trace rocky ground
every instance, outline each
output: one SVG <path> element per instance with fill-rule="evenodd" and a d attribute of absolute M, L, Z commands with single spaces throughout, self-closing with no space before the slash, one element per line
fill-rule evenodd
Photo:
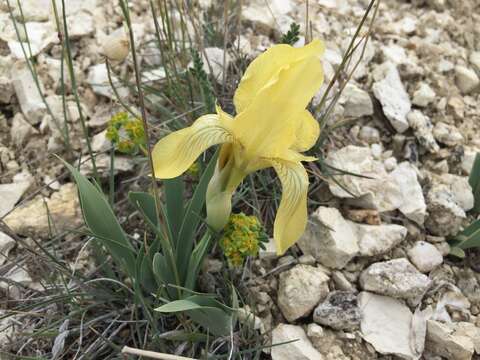
<path fill-rule="evenodd" d="M 473 194 L 467 179 L 476 153 L 480 151 L 480 40 L 480 5 L 477 1 L 427 0 L 397 1 L 383 0 L 371 36 L 359 65 L 329 119 L 331 125 L 344 120 L 356 120 L 330 136 L 325 151 L 327 164 L 367 177 L 336 176 L 341 185 L 330 180 L 310 195 L 323 204 L 311 214 L 307 231 L 292 254 L 277 258 L 271 250 L 262 252 L 253 263 L 248 286 L 255 304 L 255 325 L 261 333 L 271 333 L 273 344 L 299 338 L 297 342 L 271 348 L 272 359 L 370 359 L 383 358 L 464 360 L 480 356 L 480 267 L 474 250 L 463 262 L 450 257 L 447 239 L 472 221 Z M 49 107 L 39 95 L 3 2 L 0 11 L 0 217 L 16 236 L 0 233 L 0 290 L 7 299 L 20 300 L 27 289 L 42 291 L 42 274 L 24 251 L 28 243 L 50 241 L 54 235 L 82 223 L 74 186 L 65 180 L 62 165 L 48 154 L 67 154 L 57 122 L 64 114 L 61 92 L 60 46 L 50 11 L 50 0 L 22 0 L 26 26 L 39 73 L 38 80 Z M 113 6 L 96 0 L 69 0 L 67 12 L 73 42 L 80 97 L 102 173 L 107 175 L 110 161 L 105 133 L 106 122 L 119 108 L 110 89 L 105 65 L 99 52 L 105 36 L 121 26 L 121 12 Z M 304 25 L 307 12 L 302 1 L 287 0 L 251 1 L 243 2 L 242 31 L 237 43 L 242 53 L 252 57 L 269 47 L 294 22 Z M 327 44 L 324 65 L 327 80 L 331 79 L 366 8 L 367 0 L 311 0 L 308 14 L 313 36 L 323 38 Z M 152 39 L 154 27 L 141 1 L 133 2 L 133 24 L 140 46 Z M 85 153 L 78 110 L 70 95 L 66 103 L 73 154 Z M 212 65 L 206 69 L 220 81 L 223 73 L 223 49 L 209 48 L 205 51 Z M 14 336 L 19 319 L 9 318 L 0 322 L 0 348 Z M 115 162 L 119 177 L 132 178 L 135 162 L 131 157 L 118 156 Z M 141 60 L 150 66 L 159 65 L 159 60 L 145 51 Z M 162 80 L 161 67 L 147 74 L 149 81 Z M 80 254 L 75 265 L 88 263 L 88 257 Z M 209 1 L 201 0 L 198 10 L 207 11 Z M 128 88 L 120 88 L 121 96 L 128 97 Z M 326 85 L 314 100 L 317 104 Z M 219 267 L 210 266 L 211 272 L 220 271 Z M 92 171 L 85 164 L 83 172 Z"/>

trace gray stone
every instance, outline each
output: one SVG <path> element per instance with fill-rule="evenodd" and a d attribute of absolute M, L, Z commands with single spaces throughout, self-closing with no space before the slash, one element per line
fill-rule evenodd
<path fill-rule="evenodd" d="M 272 360 L 323 360 L 323 356 L 313 347 L 304 330 L 299 326 L 284 324 L 279 324 L 272 332 L 272 345 L 271 352 Z M 275 344 L 282 344 L 280 345 L 275 346 Z M 288 342 L 287 344 L 283 344 L 282 343 Z"/>
<path fill-rule="evenodd" d="M 394 224 L 386 224 L 376 225 L 358 224 L 351 222 L 350 223 L 358 238 L 359 252 L 359 256 L 377 256 L 386 253 L 401 243 L 405 238 L 407 234 L 407 229 L 402 226 Z"/>
<path fill-rule="evenodd" d="M 361 325 L 361 334 L 364 340 L 372 344 L 376 351 L 382 354 L 392 354 L 404 359 L 419 359 L 422 351 L 415 351 L 415 347 L 413 343 L 412 324 L 413 317 L 408 307 L 398 300 L 386 296 L 382 296 L 367 292 L 363 292 L 359 294 L 358 299 L 362 314 Z"/>
<path fill-rule="evenodd" d="M 300 239 L 298 244 L 304 253 L 314 256 L 316 260 L 327 267 L 341 269 L 358 253 L 358 240 L 348 223 L 342 216 L 338 210 L 334 208 L 320 207 L 311 215 L 305 233 Z"/>
<path fill-rule="evenodd" d="M 471 93 L 474 90 L 480 85 L 480 79 L 474 70 L 461 65 L 457 65 L 454 69 L 455 69 L 456 83 L 461 92 L 465 94 Z"/>
<path fill-rule="evenodd" d="M 414 131 L 415 136 L 419 142 L 421 146 L 425 147 L 429 152 L 433 153 L 437 153 L 440 148 L 433 134 L 433 126 L 429 118 L 422 113 L 422 112 L 418 110 L 414 110 L 408 113 L 407 118 L 410 126 Z"/>
<path fill-rule="evenodd" d="M 337 330 L 354 330 L 358 328 L 360 324 L 361 315 L 357 300 L 357 296 L 354 292 L 338 291 L 330 292 L 326 299 L 316 307 L 313 315 L 313 319 L 317 324 L 325 325 Z"/>
<path fill-rule="evenodd" d="M 427 291 L 431 284 L 431 280 L 426 276 L 418 271 L 406 258 L 400 258 L 388 261 L 375 263 L 371 265 L 361 273 L 359 280 L 362 289 L 384 295 L 404 299 L 411 299 L 415 301 L 423 295 Z"/>
<path fill-rule="evenodd" d="M 290 322 L 294 321 L 301 317 L 308 316 L 318 303 L 324 299 L 328 293 L 328 288 L 327 284 L 329 277 L 321 270 L 312 266 L 300 264 L 291 269 L 281 273 L 279 277 L 278 300 L 278 305 L 286 319 Z"/>
<path fill-rule="evenodd" d="M 414 244 L 414 246 L 407 251 L 408 256 L 410 260 L 416 267 L 420 272 L 427 273 L 443 263 L 443 257 L 442 255 L 435 246 L 427 242 L 419 241 Z"/>
<path fill-rule="evenodd" d="M 395 65 L 390 62 L 386 62 L 376 69 L 374 76 L 376 81 L 373 85 L 372 89 L 375 96 L 381 103 L 385 115 L 397 132 L 402 133 L 408 129 L 409 125 L 406 117 L 411 108 L 411 103 L 407 92 L 404 87 L 397 69 Z"/>

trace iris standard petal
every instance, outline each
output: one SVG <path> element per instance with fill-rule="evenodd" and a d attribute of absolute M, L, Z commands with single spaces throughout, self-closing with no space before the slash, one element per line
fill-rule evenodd
<path fill-rule="evenodd" d="M 320 134 L 320 127 L 318 122 L 307 109 L 302 112 L 297 117 L 298 122 L 295 136 L 296 138 L 294 143 L 292 147 L 295 151 L 303 152 L 308 150 L 314 146 Z"/>
<path fill-rule="evenodd" d="M 261 89 L 269 83 L 271 79 L 278 75 L 281 70 L 293 63 L 308 57 L 320 57 L 323 53 L 325 49 L 323 41 L 315 40 L 303 47 L 295 48 L 289 45 L 283 44 L 276 45 L 270 48 L 251 62 L 244 74 L 234 96 L 234 102 L 237 113 L 244 111 L 252 102 L 254 98 Z"/>
<path fill-rule="evenodd" d="M 304 231 L 307 223 L 307 203 L 308 181 L 308 176 L 305 169 L 301 163 L 297 163 L 278 160 L 272 160 L 272 165 L 275 169 L 281 181 L 282 187 L 282 197 L 279 208 L 276 215 L 274 226 L 274 238 L 276 245 L 278 255 L 284 254 L 287 249 L 297 242 Z"/>
<path fill-rule="evenodd" d="M 279 153 L 291 147 L 295 143 L 298 124 L 298 115 L 303 112 L 312 97 L 320 87 L 323 81 L 323 70 L 320 60 L 316 57 L 309 57 L 293 63 L 279 72 L 273 80 L 256 94 L 255 98 L 245 111 L 241 112 L 232 123 L 233 132 L 235 136 L 245 148 L 248 155 L 272 158 L 278 157 Z"/>
<path fill-rule="evenodd" d="M 223 117 L 216 114 L 203 115 L 198 119 L 189 127 L 172 133 L 161 139 L 154 147 L 152 153 L 154 168 L 156 177 L 162 179 L 167 179 L 179 176 L 189 168 L 202 152 L 211 146 L 222 143 L 232 142 L 233 138 Z"/>

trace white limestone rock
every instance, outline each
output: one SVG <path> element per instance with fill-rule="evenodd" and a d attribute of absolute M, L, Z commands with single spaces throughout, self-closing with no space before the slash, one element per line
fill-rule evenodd
<path fill-rule="evenodd" d="M 480 51 L 475 51 L 477 52 L 472 52 L 469 57 L 469 60 L 472 65 L 477 72 L 478 73 L 480 73 Z"/>
<path fill-rule="evenodd" d="M 15 92 L 10 75 L 10 71 L 13 64 L 12 58 L 9 56 L 0 56 L 0 104 L 9 104 Z"/>
<path fill-rule="evenodd" d="M 413 333 L 412 326 L 413 315 L 407 306 L 398 300 L 389 297 L 377 295 L 369 292 L 361 292 L 358 297 L 359 305 L 362 313 L 361 328 L 361 334 L 364 340 L 370 343 L 374 347 L 376 351 L 382 354 L 392 354 L 404 359 L 419 359 L 423 351 L 422 334 L 419 334 L 419 338 L 418 345 L 414 343 L 415 337 Z"/>
<path fill-rule="evenodd" d="M 344 108 L 344 116 L 349 117 L 357 118 L 365 116 L 373 115 L 373 104 L 369 94 L 357 86 L 353 84 L 347 84 L 343 91 L 341 96 L 339 102 Z"/>
<path fill-rule="evenodd" d="M 316 260 L 325 266 L 332 268 L 339 269 L 343 268 L 347 263 L 357 255 L 358 251 L 358 239 L 350 226 L 337 209 L 325 207 L 320 207 L 310 216 L 306 231 L 300 239 L 298 244 L 302 251 L 306 254 L 312 255 Z"/>
<path fill-rule="evenodd" d="M 93 136 L 91 142 L 92 150 L 95 152 L 104 152 L 108 150 L 112 147 L 112 145 L 110 141 L 106 136 L 107 132 L 107 130 L 105 130 Z"/>
<path fill-rule="evenodd" d="M 426 227 L 433 235 L 443 236 L 456 235 L 460 229 L 463 219 L 466 218 L 465 211 L 457 204 L 454 193 L 452 191 L 449 186 L 442 184 L 434 184 L 430 189 L 426 197 L 428 216 L 425 223 Z"/>
<path fill-rule="evenodd" d="M 433 135 L 437 141 L 448 146 L 454 146 L 463 144 L 464 140 L 463 136 L 459 130 L 454 126 L 441 122 L 435 124 L 433 131 Z"/>
<path fill-rule="evenodd" d="M 410 260 L 421 273 L 427 273 L 431 271 L 443 263 L 443 257 L 439 250 L 433 245 L 427 242 L 423 241 L 417 241 L 412 248 L 407 251 L 408 256 Z"/>
<path fill-rule="evenodd" d="M 368 144 L 373 144 L 378 143 L 382 140 L 380 138 L 380 134 L 379 130 L 373 127 L 366 125 L 367 126 L 362 126 L 358 135 L 358 138 Z"/>
<path fill-rule="evenodd" d="M 387 253 L 389 251 L 401 243 L 405 238 L 407 234 L 407 229 L 402 226 L 394 224 L 386 224 L 374 225 L 360 224 L 349 222 L 350 225 L 353 229 L 358 239 L 359 251 L 359 256 L 375 256 Z"/>
<path fill-rule="evenodd" d="M 13 209 L 15 205 L 20 199 L 26 191 L 31 185 L 31 181 L 27 180 L 19 180 L 21 181 L 10 183 L 4 184 L 0 184 L 0 219 Z"/>
<path fill-rule="evenodd" d="M 38 124 L 47 111 L 47 108 L 40 95 L 30 71 L 24 61 L 18 61 L 13 66 L 11 74 L 11 78 L 20 107 L 26 119 L 32 124 Z"/>
<path fill-rule="evenodd" d="M 74 15 L 67 17 L 67 22 L 70 39 L 76 39 L 94 34 L 95 30 L 95 26 L 94 17 L 89 13 L 84 11 L 80 11 Z"/>
<path fill-rule="evenodd" d="M 23 205 L 18 207 L 4 218 L 5 223 L 16 233 L 23 236 L 29 236 L 39 238 L 48 238 L 53 228 L 54 233 L 63 231 L 67 229 L 72 229 L 82 224 L 83 220 L 78 200 L 78 194 L 75 185 L 70 182 L 61 186 L 60 190 L 56 192 L 49 198 L 45 200 L 40 196 L 38 196 L 29 202 Z M 54 224 L 51 229 L 50 224 Z M 46 208 L 48 206 L 48 214 Z"/>
<path fill-rule="evenodd" d="M 335 175 L 336 180 L 345 187 L 343 188 L 333 181 L 328 182 L 330 190 L 336 197 L 347 198 L 349 202 L 357 206 L 365 208 L 376 209 L 381 212 L 394 210 L 400 207 L 404 200 L 401 191 L 391 175 L 386 172 L 383 162 L 373 158 L 372 149 L 365 147 L 361 147 L 350 145 L 328 154 L 326 161 L 329 165 L 342 170 L 368 177 L 368 178 L 350 175 Z"/>
<path fill-rule="evenodd" d="M 383 111 L 385 115 L 397 132 L 402 133 L 406 131 L 409 127 L 409 125 L 406 117 L 411 108 L 411 102 L 402 82 L 396 66 L 390 62 L 385 62 L 374 71 L 375 82 L 372 87 L 373 93 L 382 105 Z"/>
<path fill-rule="evenodd" d="M 15 240 L 6 234 L 2 232 L 0 232 L 0 265 L 2 265 L 6 262 L 9 252 L 14 248 L 15 244 Z"/>
<path fill-rule="evenodd" d="M 283 314 L 288 321 L 292 322 L 298 319 L 309 315 L 318 303 L 324 299 L 328 293 L 328 287 L 327 283 L 329 279 L 327 275 L 321 270 L 313 266 L 299 264 L 291 269 L 281 273 L 279 277 L 278 300 L 278 305 Z"/>
<path fill-rule="evenodd" d="M 413 165 L 408 162 L 401 162 L 390 174 L 394 180 L 402 194 L 402 201 L 398 208 L 406 217 L 420 225 L 423 225 L 425 219 L 427 207 L 421 186 L 418 180 L 417 172 Z"/>
<path fill-rule="evenodd" d="M 23 42 L 19 42 L 17 38 L 8 41 L 8 46 L 13 57 L 19 60 L 23 60 L 25 56 L 22 46 L 25 50 L 28 57 L 34 57 L 47 50 L 53 45 L 59 42 L 58 36 L 52 23 L 48 22 L 27 22 L 25 25 L 30 44 L 29 46 L 25 39 L 21 39 Z"/>
<path fill-rule="evenodd" d="M 222 82 L 223 74 L 227 67 L 231 59 L 229 54 L 224 52 L 223 49 L 218 48 L 214 47 L 209 47 L 204 49 L 204 53 L 202 53 L 202 58 L 204 63 L 203 68 L 206 73 L 212 75 L 217 81 Z M 224 60 L 224 53 L 226 55 Z"/>
<path fill-rule="evenodd" d="M 360 274 L 359 282 L 363 290 L 374 292 L 383 295 L 403 299 L 411 299 L 415 301 L 425 293 L 431 284 L 431 280 L 426 276 L 418 271 L 406 258 L 400 258 L 388 261 L 375 263 L 371 265 Z"/>
<path fill-rule="evenodd" d="M 114 93 L 110 85 L 108 77 L 108 72 L 106 64 L 98 64 L 90 68 L 87 80 L 87 83 L 90 84 L 93 90 L 96 94 L 104 96 L 115 100 L 116 98 Z M 129 96 L 129 91 L 127 87 L 123 85 L 117 77 L 113 74 L 111 74 L 112 78 L 112 82 L 121 98 L 125 98 Z"/>
<path fill-rule="evenodd" d="M 430 103 L 434 101 L 436 94 L 434 90 L 426 83 L 422 82 L 415 91 L 413 95 L 412 103 L 420 107 L 425 107 L 429 105 Z"/>
<path fill-rule="evenodd" d="M 114 174 L 129 172 L 133 170 L 135 165 L 135 161 L 131 157 L 127 156 L 115 156 L 114 163 Z M 109 176 L 111 168 L 111 158 L 109 154 L 101 154 L 96 157 L 96 165 L 100 176 L 106 178 Z M 80 167 L 80 171 L 83 175 L 88 176 L 93 176 L 93 166 L 90 160 L 83 163 Z"/>
<path fill-rule="evenodd" d="M 421 146 L 425 147 L 429 152 L 433 153 L 437 153 L 440 149 L 440 148 L 434 137 L 433 132 L 433 126 L 429 118 L 422 113 L 422 112 L 418 110 L 414 110 L 408 113 L 407 118 L 410 126 L 414 131 L 415 136 L 419 142 Z"/>
<path fill-rule="evenodd" d="M 36 129 L 26 121 L 24 117 L 21 113 L 17 113 L 14 117 L 12 121 L 11 131 L 10 133 L 13 144 L 17 147 L 22 147 L 27 141 L 30 136 L 39 132 Z"/>
<path fill-rule="evenodd" d="M 14 16 L 17 20 L 21 20 L 23 15 L 23 19 L 28 22 L 32 21 L 36 21 L 43 22 L 49 20 L 51 4 L 51 0 L 23 0 L 20 2 L 21 8 L 20 12 L 20 7 L 17 1 L 10 1 L 9 3 Z M 8 5 L 6 1 L 2 1 L 4 2 L 0 2 L 0 9 L 6 12 L 10 11 L 9 10 Z"/>
<path fill-rule="evenodd" d="M 431 175 L 434 182 L 448 186 L 452 193 L 455 203 L 465 211 L 471 210 L 474 206 L 474 196 L 472 188 L 469 182 L 469 178 L 465 176 L 461 176 L 452 174 L 446 174 L 438 175 L 432 173 Z"/>
<path fill-rule="evenodd" d="M 460 91 L 464 94 L 468 94 L 472 92 L 477 89 L 480 84 L 480 79 L 474 70 L 461 65 L 457 65 L 454 69 L 455 70 L 456 84 Z"/>
<path fill-rule="evenodd" d="M 462 323 L 443 323 L 433 320 L 427 320 L 426 350 L 443 358 L 449 360 L 471 360 L 475 350 L 474 338 L 465 331 L 461 331 Z M 470 326 L 476 327 L 473 324 L 467 323 Z M 478 333 L 475 340 L 478 341 Z"/>
<path fill-rule="evenodd" d="M 323 360 L 323 357 L 313 346 L 302 327 L 294 325 L 284 324 L 279 324 L 272 332 L 272 343 L 271 354 L 272 360 Z M 287 342 L 287 344 L 279 345 L 275 346 L 275 344 L 281 344 Z"/>
<path fill-rule="evenodd" d="M 269 7 L 267 10 L 264 2 L 260 0 L 254 0 L 242 8 L 242 20 L 251 24 L 257 33 L 268 35 L 276 31 L 283 33 L 289 30 L 290 23 L 294 21 L 288 14 L 292 11 L 294 6 L 290 0 L 273 0 L 268 3 Z"/>

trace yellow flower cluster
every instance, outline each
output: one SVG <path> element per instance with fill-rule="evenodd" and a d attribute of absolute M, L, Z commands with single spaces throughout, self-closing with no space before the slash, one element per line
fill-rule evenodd
<path fill-rule="evenodd" d="M 145 135 L 142 121 L 140 119 L 131 117 L 127 112 L 120 112 L 111 117 L 108 125 L 106 137 L 116 146 L 117 150 L 123 153 L 133 154 L 140 150 L 144 151 L 145 147 Z"/>
<path fill-rule="evenodd" d="M 219 242 L 220 245 L 229 263 L 234 266 L 240 266 L 248 256 L 257 256 L 259 249 L 264 247 L 262 243 L 266 241 L 267 238 L 257 217 L 253 216 L 248 216 L 243 213 L 232 214 L 226 227 L 223 235 Z"/>

